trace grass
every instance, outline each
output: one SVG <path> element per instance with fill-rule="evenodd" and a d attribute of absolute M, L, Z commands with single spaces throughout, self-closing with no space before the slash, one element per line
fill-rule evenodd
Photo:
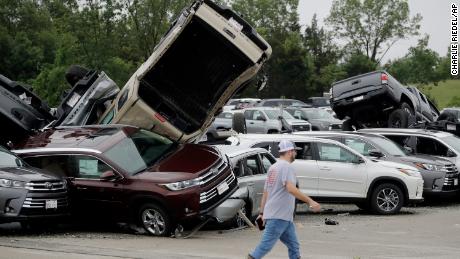
<path fill-rule="evenodd" d="M 457 97 L 460 98 L 460 80 L 448 80 L 439 82 L 437 86 L 432 84 L 423 86 L 419 88 L 422 92 L 431 97 L 435 100 L 437 105 L 440 110 L 446 107 L 453 97 Z"/>

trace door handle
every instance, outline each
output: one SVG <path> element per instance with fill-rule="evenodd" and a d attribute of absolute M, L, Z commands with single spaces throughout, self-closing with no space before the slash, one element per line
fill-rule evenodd
<path fill-rule="evenodd" d="M 320 170 L 325 170 L 330 171 L 331 169 L 331 168 L 326 166 L 322 166 L 321 168 L 320 166 Z"/>

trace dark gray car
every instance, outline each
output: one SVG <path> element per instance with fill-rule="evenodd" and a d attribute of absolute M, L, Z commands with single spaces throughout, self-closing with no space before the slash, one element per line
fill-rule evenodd
<path fill-rule="evenodd" d="M 340 133 L 318 132 L 313 132 L 307 136 L 322 137 L 339 141 L 360 153 L 366 156 L 373 157 L 377 159 L 401 163 L 416 167 L 420 172 L 424 180 L 424 188 L 423 195 L 449 195 L 457 193 L 460 189 L 458 182 L 453 179 L 459 179 L 459 174 L 455 164 L 446 159 L 431 156 L 421 155 L 413 155 L 409 156 L 397 145 L 392 141 L 378 134 L 352 132 Z"/>
<path fill-rule="evenodd" d="M 297 119 L 305 120 L 311 123 L 313 132 L 314 131 L 342 130 L 342 120 L 334 118 L 332 114 L 321 108 L 305 108 L 291 107 L 287 107 L 285 110 L 291 114 L 291 115 Z"/>
<path fill-rule="evenodd" d="M 66 216 L 68 213 L 68 199 L 66 182 L 39 169 L 28 166 L 25 162 L 12 153 L 0 146 L 0 223 L 15 222 L 31 223 L 37 221 L 41 222 L 51 218 Z"/>

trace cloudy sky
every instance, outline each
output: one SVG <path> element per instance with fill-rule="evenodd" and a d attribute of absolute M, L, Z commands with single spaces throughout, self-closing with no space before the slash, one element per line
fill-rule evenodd
<path fill-rule="evenodd" d="M 420 31 L 421 35 L 426 34 L 430 35 L 429 43 L 429 47 L 443 56 L 447 54 L 447 49 L 450 43 L 450 7 L 451 3 L 459 3 L 459 0 L 409 0 L 410 15 L 412 16 L 419 12 L 423 17 Z M 324 25 L 324 19 L 328 16 L 333 0 L 299 0 L 299 8 L 298 8 L 301 25 L 310 24 L 314 13 L 316 13 L 320 24 Z M 383 59 L 384 64 L 389 59 L 393 59 L 401 57 L 405 55 L 410 47 L 416 45 L 418 40 L 421 36 L 417 36 L 409 39 L 396 42 Z"/>

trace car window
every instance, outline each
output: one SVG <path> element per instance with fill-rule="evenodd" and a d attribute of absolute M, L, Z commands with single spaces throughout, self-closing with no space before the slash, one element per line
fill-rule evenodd
<path fill-rule="evenodd" d="M 296 159 L 309 160 L 313 160 L 312 143 L 306 142 L 295 142 L 296 147 L 300 148 L 297 151 Z"/>
<path fill-rule="evenodd" d="M 361 154 L 367 156 L 369 155 L 369 150 L 376 149 L 377 149 L 368 143 L 359 139 L 349 138 L 345 137 L 344 140 L 344 144 L 349 147 Z"/>
<path fill-rule="evenodd" d="M 439 156 L 443 156 L 447 157 L 448 150 L 449 150 L 445 145 L 434 139 L 423 137 L 417 137 L 416 153 L 419 154 L 435 155 Z"/>
<path fill-rule="evenodd" d="M 246 110 L 245 112 L 244 110 L 244 115 L 246 120 L 252 120 L 253 115 L 254 111 L 255 110 Z"/>
<path fill-rule="evenodd" d="M 250 171 L 252 174 L 253 175 L 257 175 L 262 173 L 260 169 L 261 169 L 258 162 L 258 157 L 257 155 L 253 155 L 246 158 L 246 163 L 245 170 L 248 169 L 250 169 Z M 249 175 L 248 173 L 247 175 Z"/>
<path fill-rule="evenodd" d="M 241 167 L 242 161 L 240 161 L 242 160 L 238 161 L 235 165 L 233 169 L 236 176 L 236 177 L 240 177 L 243 176 L 242 165 Z"/>
<path fill-rule="evenodd" d="M 228 112 L 224 112 L 220 114 L 215 118 L 220 118 L 231 119 L 233 118 L 233 114 Z"/>
<path fill-rule="evenodd" d="M 296 118 L 298 119 L 302 119 L 302 112 L 300 110 L 296 110 L 292 115 Z"/>
<path fill-rule="evenodd" d="M 256 109 L 253 113 L 252 118 L 252 120 L 262 120 L 260 121 L 264 120 L 264 116 L 261 111 L 257 110 Z"/>
<path fill-rule="evenodd" d="M 279 105 L 278 101 L 267 101 L 263 103 L 263 106 L 270 107 L 275 107 Z"/>
<path fill-rule="evenodd" d="M 406 147 L 410 147 L 410 142 L 411 136 L 407 136 L 393 135 L 386 135 L 384 136 L 390 139 L 401 147 L 403 148 Z"/>
<path fill-rule="evenodd" d="M 109 166 L 103 162 L 93 157 L 83 156 L 74 156 L 73 159 L 75 159 L 75 163 L 77 171 L 76 172 L 76 177 L 78 178 L 95 179 L 99 179 L 101 175 L 105 172 L 109 171 L 113 171 L 110 166 Z"/>
<path fill-rule="evenodd" d="M 267 173 L 269 168 L 272 164 L 276 163 L 276 159 L 275 159 L 271 156 L 267 154 L 261 154 L 261 159 L 264 172 L 261 173 Z"/>
<path fill-rule="evenodd" d="M 319 160 L 322 161 L 340 162 L 344 162 L 351 163 L 357 159 L 356 155 L 353 154 L 347 150 L 342 147 L 333 144 L 323 143 L 318 143 L 319 156 Z"/>
<path fill-rule="evenodd" d="M 258 143 L 251 147 L 256 148 L 263 148 L 267 150 L 268 151 L 270 151 L 272 142 L 260 142 L 262 143 Z"/>
<path fill-rule="evenodd" d="M 115 111 L 114 113 L 114 108 L 112 108 L 102 120 L 100 124 L 109 124 L 113 119 L 114 115 Z"/>
<path fill-rule="evenodd" d="M 18 158 L 14 155 L 7 151 L 2 148 L 0 148 L 0 168 L 11 167 L 22 167 L 23 164 L 21 159 Z"/>

